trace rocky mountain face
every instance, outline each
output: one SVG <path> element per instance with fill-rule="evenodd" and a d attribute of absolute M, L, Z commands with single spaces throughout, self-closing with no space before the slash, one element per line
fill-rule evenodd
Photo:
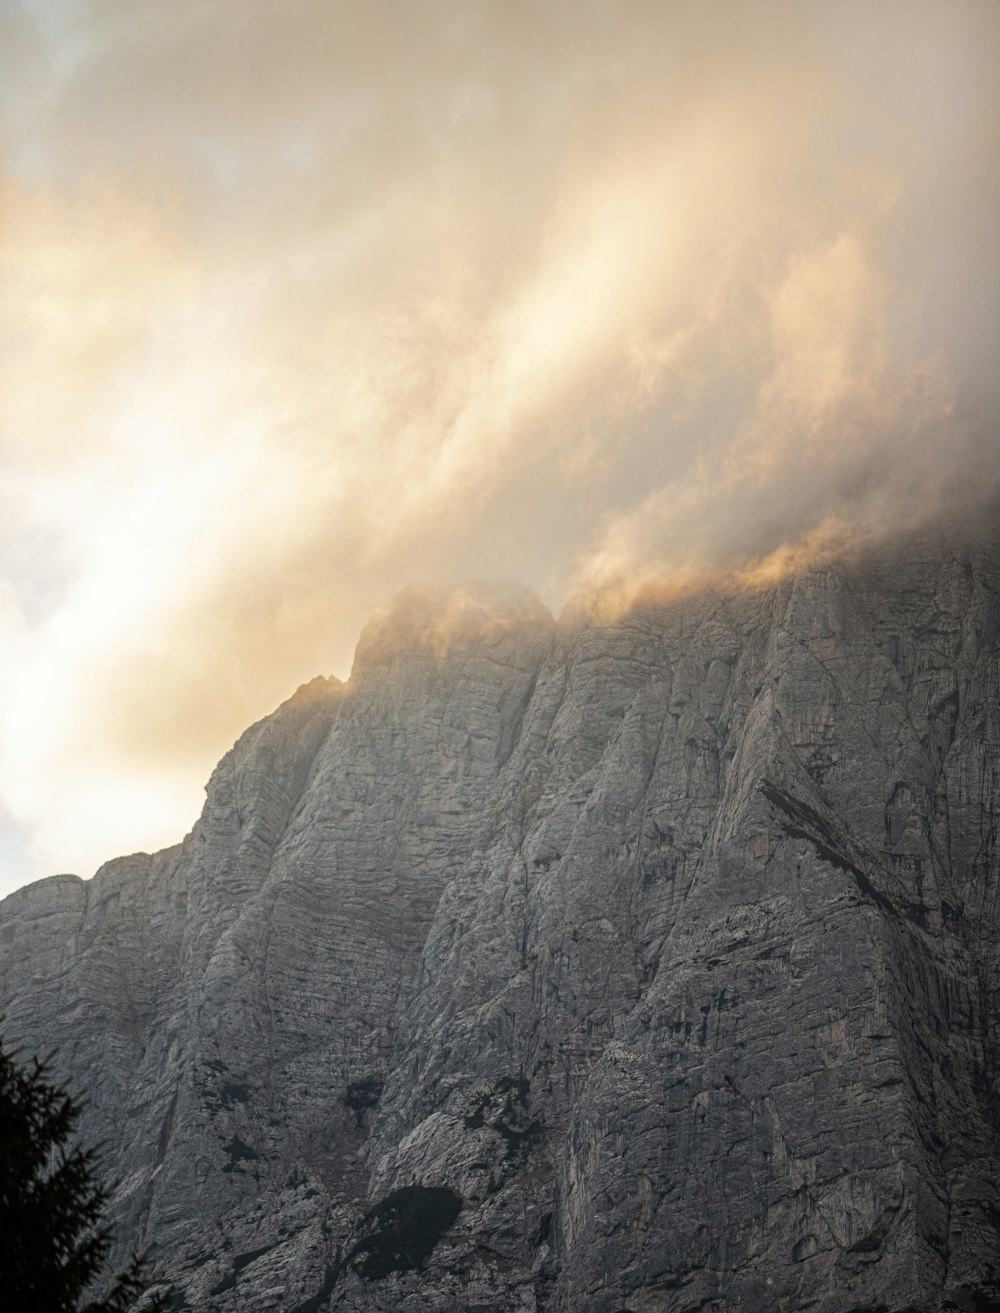
<path fill-rule="evenodd" d="M 343 1311 L 566 1313 L 886 1313 L 993 1310 L 1000 1299 L 1000 547 L 922 536 L 855 560 L 808 570 L 755 591 L 714 592 L 636 608 L 614 622 L 553 618 L 529 593 L 508 589 L 410 591 L 364 632 L 350 682 L 318 679 L 244 735 L 212 775 L 203 816 L 180 847 L 110 862 L 90 883 L 60 875 L 17 892 L 0 905 L 0 1005 L 8 1041 L 57 1054 L 61 1073 L 90 1096 L 85 1136 L 107 1140 L 121 1250 L 151 1243 L 174 1309 L 238 1313 Z"/>

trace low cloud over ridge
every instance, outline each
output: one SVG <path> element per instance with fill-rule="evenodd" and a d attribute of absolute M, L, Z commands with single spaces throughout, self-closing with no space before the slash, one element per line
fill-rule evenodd
<path fill-rule="evenodd" d="M 1000 317 L 997 264 L 1000 11 L 992 3 L 768 4 L 439 2 L 435 3 L 41 3 L 0 7 L 0 36 L 11 68 L 2 81 L 3 355 L 0 816 L 7 815 L 12 882 L 176 838 L 194 816 L 206 771 L 243 726 L 319 670 L 346 673 L 360 624 L 413 577 L 520 576 L 556 607 L 574 593 L 630 592 L 815 545 L 865 540 L 957 509 L 973 515 L 997 489 L 996 350 Z"/>

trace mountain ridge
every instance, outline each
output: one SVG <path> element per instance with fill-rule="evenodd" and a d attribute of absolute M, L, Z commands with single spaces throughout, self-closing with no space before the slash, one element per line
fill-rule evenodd
<path fill-rule="evenodd" d="M 92 1097 L 86 1130 L 113 1142 L 120 1243 L 154 1242 L 177 1309 L 272 1309 L 693 1310 L 982 1308 L 999 1298 L 997 816 L 1000 811 L 1000 554 L 994 541 L 952 544 L 930 533 L 750 589 L 646 603 L 608 624 L 556 619 L 521 590 L 413 590 L 363 633 L 350 682 L 314 680 L 244 734 L 212 774 L 202 818 L 177 847 L 109 862 L 90 883 L 52 876 L 0 903 L 0 1002 L 14 1041 L 51 1049 Z"/>

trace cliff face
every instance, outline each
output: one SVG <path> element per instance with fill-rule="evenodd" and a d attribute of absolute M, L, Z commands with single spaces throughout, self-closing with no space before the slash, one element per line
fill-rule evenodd
<path fill-rule="evenodd" d="M 243 737 L 214 773 L 202 819 L 178 849 L 111 862 L 89 883 L 58 876 L 18 892 L 0 905 L 0 1003 L 8 1039 L 44 1052 L 58 1046 L 61 1069 L 91 1096 L 86 1136 L 109 1141 L 122 1245 L 153 1243 L 177 1310 L 361 1310 L 740 1311 L 984 1310 L 1000 1299 L 1000 901 L 1000 549 L 950 546 L 926 536 L 855 562 L 807 571 L 755 593 L 714 594 L 638 609 L 613 624 L 555 622 L 528 593 L 410 592 L 364 633 L 350 683 L 316 680 Z"/>

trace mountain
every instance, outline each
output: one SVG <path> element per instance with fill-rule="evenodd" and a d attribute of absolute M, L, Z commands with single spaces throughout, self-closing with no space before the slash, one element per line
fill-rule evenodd
<path fill-rule="evenodd" d="M 896 1313 L 1000 1307 L 1000 544 L 927 533 L 751 589 L 724 588 L 637 606 L 618 619 L 553 618 L 528 591 L 497 586 L 410 590 L 363 632 L 350 681 L 316 679 L 243 736 L 213 773 L 202 818 L 179 847 L 109 862 L 90 883 L 59 875 L 20 890 L 0 904 L 0 1007 L 8 1041 L 58 1054 L 59 1071 L 90 1097 L 85 1135 L 108 1142 L 121 1249 L 152 1242 L 175 1310 L 580 1313 Z"/>

